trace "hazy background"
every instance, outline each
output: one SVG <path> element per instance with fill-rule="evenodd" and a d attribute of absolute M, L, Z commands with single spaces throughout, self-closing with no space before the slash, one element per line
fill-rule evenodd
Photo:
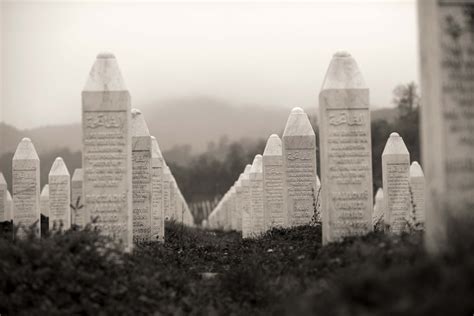
<path fill-rule="evenodd" d="M 371 100 L 374 107 L 390 107 L 391 93 L 396 84 L 418 79 L 417 66 L 416 12 L 414 1 L 327 1 L 305 3 L 258 1 L 167 2 L 69 1 L 2 1 L 1 30 L 1 73 L 3 80 L 1 99 L 3 110 L 1 120 L 22 129 L 54 124 L 80 122 L 80 94 L 97 52 L 112 51 L 118 59 L 124 77 L 132 96 L 133 106 L 141 108 L 144 112 L 174 99 L 187 99 L 202 96 L 215 98 L 235 106 L 253 106 L 289 108 L 295 106 L 316 107 L 318 93 L 332 54 L 338 50 L 347 50 L 356 58 L 371 90 Z"/>

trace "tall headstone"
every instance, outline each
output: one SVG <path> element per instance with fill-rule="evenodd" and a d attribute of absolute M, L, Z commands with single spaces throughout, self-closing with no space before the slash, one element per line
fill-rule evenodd
<path fill-rule="evenodd" d="M 29 138 L 23 138 L 19 144 L 13 157 L 12 165 L 13 185 L 13 224 L 19 227 L 18 234 L 20 238 L 25 235 L 25 229 L 32 228 L 37 236 L 40 236 L 40 161 L 33 144 Z"/>
<path fill-rule="evenodd" d="M 470 0 L 418 0 L 420 33 L 422 106 L 422 155 L 426 181 L 426 240 L 425 244 L 431 253 L 443 252 L 447 246 L 447 235 L 451 230 L 457 233 L 457 226 L 450 223 L 474 221 L 474 119 L 473 111 L 474 101 L 474 56 L 473 49 L 474 29 L 473 22 L 474 2 Z"/>
<path fill-rule="evenodd" d="M 285 176 L 285 197 L 287 205 L 289 226 L 296 226 L 310 224 L 315 213 L 314 204 L 318 190 L 316 186 L 316 177 L 317 173 L 316 164 L 316 139 L 315 134 L 307 115 L 301 108 L 295 107 L 291 112 L 287 121 L 282 140 L 282 147 Z"/>
<path fill-rule="evenodd" d="M 8 221 L 7 220 L 7 214 L 6 210 L 7 200 L 7 184 L 5 179 L 2 173 L 0 171 L 0 222 Z"/>
<path fill-rule="evenodd" d="M 423 171 L 421 167 L 418 162 L 414 161 L 410 167 L 410 185 L 411 203 L 412 211 L 414 214 L 415 224 L 423 225 L 425 221 L 425 180 Z"/>
<path fill-rule="evenodd" d="M 288 220 L 288 214 L 286 210 L 284 180 L 285 174 L 283 165 L 282 146 L 281 140 L 276 134 L 272 134 L 267 141 L 262 160 L 262 164 L 264 187 L 264 217 L 265 229 L 269 229 L 273 227 L 286 227 Z"/>
<path fill-rule="evenodd" d="M 384 209 L 385 205 L 384 198 L 383 190 L 382 188 L 378 188 L 378 189 L 375 196 L 375 202 L 373 210 L 372 221 L 373 227 L 382 229 L 383 228 L 384 220 L 384 213 L 385 213 Z"/>
<path fill-rule="evenodd" d="M 49 218 L 50 214 L 50 201 L 49 188 L 49 184 L 46 184 L 41 191 L 40 198 L 40 212 L 44 217 Z"/>
<path fill-rule="evenodd" d="M 371 132 L 369 92 L 356 62 L 352 56 L 345 52 L 338 52 L 333 56 L 325 77 L 319 97 L 320 119 L 321 187 L 321 208 L 323 212 L 323 244 L 349 236 L 365 234 L 372 230 L 372 210 L 373 206 Z"/>
<path fill-rule="evenodd" d="M 171 218 L 171 197 L 170 186 L 172 179 L 171 171 L 170 171 L 169 167 L 165 164 L 163 172 L 163 208 L 165 219 L 166 220 L 170 220 Z"/>
<path fill-rule="evenodd" d="M 84 213 L 83 196 L 82 189 L 83 191 L 83 172 L 81 168 L 77 168 L 74 172 L 71 181 L 71 204 L 72 220 L 72 224 L 76 225 L 80 227 L 84 227 L 87 221 Z"/>
<path fill-rule="evenodd" d="M 169 183 L 169 213 L 170 219 L 177 221 L 177 212 L 176 214 L 177 206 L 176 200 L 177 194 L 177 185 L 174 177 L 171 172 L 171 177 Z"/>
<path fill-rule="evenodd" d="M 242 238 L 248 238 L 252 236 L 251 208 L 250 191 L 249 175 L 251 167 L 251 165 L 247 164 L 243 173 L 241 181 L 242 185 L 241 191 L 242 223 Z"/>
<path fill-rule="evenodd" d="M 132 137 L 132 196 L 133 218 L 133 242 L 151 241 L 151 216 L 152 186 L 151 176 L 152 170 L 151 162 L 152 150 L 152 140 L 146 123 L 143 114 L 137 109 L 132 109 L 131 133 Z"/>
<path fill-rule="evenodd" d="M 130 126 L 131 116 L 131 105 L 130 95 L 125 85 L 115 57 L 109 53 L 102 53 L 97 56 L 82 94 L 82 129 L 83 144 L 82 157 L 84 206 L 87 222 L 94 218 L 93 226 L 98 228 L 103 233 L 123 242 L 126 250 L 130 250 L 133 246 L 132 239 L 132 191 L 131 140 Z"/>
<path fill-rule="evenodd" d="M 164 232 L 165 234 L 164 220 L 163 187 L 164 160 L 156 138 L 152 136 L 152 155 L 151 159 L 152 171 L 152 186 L 151 215 L 151 232 L 152 240 L 164 241 Z"/>
<path fill-rule="evenodd" d="M 13 200 L 11 195 L 9 191 L 7 190 L 6 202 L 5 211 L 6 216 L 5 219 L 7 221 L 11 221 L 13 218 Z"/>
<path fill-rule="evenodd" d="M 65 230 L 70 229 L 71 225 L 70 190 L 71 192 L 70 181 L 70 175 L 66 166 L 62 158 L 57 156 L 52 166 L 49 175 L 49 203 L 50 207 L 49 224 L 50 229 L 57 230 Z"/>
<path fill-rule="evenodd" d="M 384 222 L 388 227 L 391 232 L 399 233 L 406 229 L 407 219 L 410 206 L 409 179 L 410 157 L 409 153 L 402 138 L 398 133 L 391 133 L 391 134 L 385 146 L 382 156 L 382 172 L 384 196 L 385 207 L 384 208 Z"/>
<path fill-rule="evenodd" d="M 236 214 L 235 217 L 236 225 L 235 229 L 240 232 L 242 231 L 242 180 L 243 174 L 240 174 L 240 175 L 234 186 L 235 192 L 234 196 L 235 202 L 235 210 Z"/>
<path fill-rule="evenodd" d="M 263 195 L 263 183 L 262 160 L 262 155 L 258 154 L 254 158 L 251 169 L 249 174 L 250 186 L 251 208 L 251 212 L 252 232 L 254 236 L 258 235 L 265 232 L 264 210 Z"/>

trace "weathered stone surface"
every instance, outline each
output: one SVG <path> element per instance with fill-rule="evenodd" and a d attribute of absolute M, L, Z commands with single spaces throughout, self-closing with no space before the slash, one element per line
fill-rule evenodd
<path fill-rule="evenodd" d="M 152 189 L 152 165 L 151 161 L 152 151 L 152 140 L 144 117 L 140 110 L 136 109 L 132 109 L 131 131 L 132 143 L 132 196 L 133 218 L 133 241 L 136 243 L 146 241 L 151 241 L 151 211 Z"/>
<path fill-rule="evenodd" d="M 130 126 L 131 122 L 131 105 L 130 95 L 124 84 L 116 59 L 112 54 L 104 53 L 99 54 L 90 72 L 88 80 L 82 93 L 82 105 L 83 119 L 82 123 L 83 137 L 83 148 L 82 153 L 84 206 L 87 222 L 93 218 L 97 220 L 92 224 L 103 233 L 123 242 L 127 251 L 132 249 L 132 191 L 131 140 Z"/>
<path fill-rule="evenodd" d="M 7 190 L 6 204 L 5 209 L 5 220 L 10 221 L 13 219 L 13 200 L 11 195 L 9 191 Z"/>
<path fill-rule="evenodd" d="M 5 179 L 2 173 L 0 171 L 0 222 L 7 221 L 7 214 L 6 210 L 7 200 L 7 184 Z"/>
<path fill-rule="evenodd" d="M 169 183 L 169 195 L 170 199 L 169 206 L 169 213 L 170 219 L 178 221 L 177 212 L 177 185 L 174 177 L 171 172 L 171 177 Z"/>
<path fill-rule="evenodd" d="M 418 162 L 414 161 L 410 167 L 410 181 L 411 203 L 411 209 L 414 215 L 415 223 L 413 224 L 418 224 L 422 225 L 425 221 L 425 179 L 423 171 L 421 167 Z"/>
<path fill-rule="evenodd" d="M 255 237 L 265 231 L 264 213 L 263 192 L 263 184 L 262 161 L 262 155 L 257 154 L 254 158 L 250 171 L 249 175 L 251 206 L 251 211 L 252 233 Z"/>
<path fill-rule="evenodd" d="M 27 228 L 33 227 L 35 233 L 40 237 L 40 161 L 33 144 L 29 138 L 23 138 L 19 144 L 14 154 L 12 163 L 13 187 L 13 224 L 19 227 L 18 236 L 23 237 Z"/>
<path fill-rule="evenodd" d="M 319 97 L 320 117 L 320 130 L 321 176 L 321 208 L 323 212 L 323 244 L 349 236 L 365 234 L 372 230 L 372 211 L 373 205 L 372 190 L 372 165 L 370 116 L 369 101 L 369 91 L 355 61 L 349 53 L 339 52 L 332 57 Z"/>
<path fill-rule="evenodd" d="M 285 180 L 285 198 L 287 203 L 288 215 L 288 221 L 290 226 L 306 225 L 310 223 L 315 212 L 313 205 L 315 200 L 318 189 L 316 186 L 316 140 L 314 131 L 306 114 L 302 109 L 297 107 L 292 110 L 289 116 L 282 138 L 282 147 L 284 167 L 286 171 Z"/>
<path fill-rule="evenodd" d="M 242 186 L 241 190 L 242 190 L 241 198 L 242 198 L 241 202 L 242 212 L 242 238 L 248 238 L 252 236 L 251 208 L 250 191 L 249 175 L 251 167 L 251 165 L 247 164 L 243 173 L 241 180 Z"/>
<path fill-rule="evenodd" d="M 272 134 L 267 141 L 262 160 L 262 164 L 264 187 L 264 216 L 265 229 L 269 229 L 273 227 L 286 227 L 288 224 L 288 215 L 285 200 L 285 179 L 284 181 L 285 174 L 283 165 L 282 144 L 281 140 L 276 134 Z"/>
<path fill-rule="evenodd" d="M 418 1 L 419 11 L 421 64 L 422 112 L 422 154 L 426 180 L 426 245 L 429 251 L 435 253 L 444 251 L 448 248 L 446 236 L 450 223 L 473 220 L 474 198 L 474 93 L 474 58 L 473 45 L 474 31 L 473 22 L 474 2 L 470 0 L 449 0 L 429 1 Z M 457 226 L 451 226 L 455 232 Z"/>
<path fill-rule="evenodd" d="M 71 200 L 72 224 L 80 227 L 84 227 L 87 221 L 85 215 L 83 201 L 83 172 L 81 168 L 77 168 L 74 172 L 71 181 Z"/>
<path fill-rule="evenodd" d="M 50 230 L 65 230 L 70 229 L 71 225 L 70 190 L 71 192 L 70 181 L 70 175 L 66 166 L 62 158 L 57 156 L 52 166 L 49 175 L 49 204 L 50 208 L 49 217 L 49 224 Z"/>
<path fill-rule="evenodd" d="M 410 157 L 409 153 L 402 138 L 398 133 L 392 133 L 386 143 L 382 156 L 382 171 L 385 209 L 384 220 L 390 231 L 397 233 L 402 232 L 406 227 L 408 214 L 410 206 L 409 179 Z"/>
<path fill-rule="evenodd" d="M 50 213 L 50 205 L 49 188 L 49 184 L 46 184 L 41 191 L 40 198 L 40 212 L 44 217 L 48 217 L 49 219 Z"/>
<path fill-rule="evenodd" d="M 169 167 L 165 164 L 163 172 L 163 207 L 165 218 L 165 220 L 170 220 L 171 218 L 171 208 L 170 184 L 172 180 L 172 176 Z"/>
<path fill-rule="evenodd" d="M 385 205 L 384 198 L 383 190 L 382 188 L 378 188 L 378 189 L 375 196 L 375 202 L 373 211 L 372 222 L 374 228 L 377 227 L 383 228 L 384 220 L 384 213 L 385 213 L 384 209 Z"/>
<path fill-rule="evenodd" d="M 151 230 L 152 240 L 164 241 L 164 232 L 165 234 L 164 219 L 163 188 L 164 160 L 156 138 L 152 136 L 151 138 L 152 140 L 152 182 L 151 225 Z"/>
<path fill-rule="evenodd" d="M 242 232 L 242 198 L 243 194 L 242 189 L 242 180 L 243 174 L 240 174 L 239 177 L 234 186 L 235 194 L 235 208 L 236 212 L 235 219 L 236 225 L 235 230 Z"/>

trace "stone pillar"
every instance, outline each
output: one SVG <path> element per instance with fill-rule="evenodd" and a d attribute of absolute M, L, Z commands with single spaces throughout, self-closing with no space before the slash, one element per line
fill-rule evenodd
<path fill-rule="evenodd" d="M 132 137 L 132 196 L 133 218 L 133 239 L 134 243 L 151 241 L 151 210 L 152 188 L 151 174 L 152 172 L 151 164 L 152 148 L 152 142 L 148 128 L 143 115 L 138 109 L 132 109 L 131 133 Z"/>
<path fill-rule="evenodd" d="M 385 210 L 384 218 L 385 222 L 391 232 L 399 233 L 406 229 L 407 217 L 410 206 L 409 179 L 410 157 L 409 153 L 402 138 L 398 133 L 391 133 L 391 134 L 385 146 L 382 156 L 382 170 Z"/>
<path fill-rule="evenodd" d="M 49 231 L 50 226 L 49 223 L 50 209 L 49 188 L 49 184 L 46 184 L 41 191 L 40 198 L 40 209 L 41 225 L 40 223 L 42 235 Z"/>
<path fill-rule="evenodd" d="M 289 226 L 297 226 L 310 224 L 315 213 L 314 205 L 317 193 L 319 188 L 316 187 L 316 139 L 314 131 L 306 114 L 301 108 L 297 107 L 292 110 L 285 127 L 282 139 L 282 147 L 284 167 L 286 172 L 285 181 L 285 198 L 287 203 L 288 217 Z"/>
<path fill-rule="evenodd" d="M 320 121 L 321 185 L 321 208 L 323 212 L 323 244 L 349 236 L 366 234 L 372 230 L 372 218 L 373 199 L 371 137 L 369 92 L 361 73 L 354 59 L 347 52 L 337 52 L 333 57 L 327 71 L 319 97 Z"/>
<path fill-rule="evenodd" d="M 57 156 L 52 166 L 49 175 L 49 204 L 50 208 L 49 217 L 49 226 L 50 230 L 66 230 L 70 229 L 71 225 L 70 190 L 71 192 L 70 181 L 70 175 L 66 166 L 62 158 Z"/>
<path fill-rule="evenodd" d="M 40 237 L 40 161 L 33 144 L 29 138 L 23 138 L 19 144 L 13 157 L 12 165 L 13 185 L 13 224 L 19 227 L 18 234 L 19 238 L 25 236 L 25 230 L 33 227 L 35 234 Z"/>
<path fill-rule="evenodd" d="M 165 227 L 164 226 L 164 216 L 163 193 L 163 184 L 164 164 L 164 160 L 156 138 L 152 136 L 152 161 L 151 159 L 152 167 L 152 184 L 151 223 L 151 232 L 152 240 L 156 240 L 164 242 Z"/>
<path fill-rule="evenodd" d="M 418 162 L 414 161 L 410 167 L 410 183 L 411 205 L 411 209 L 413 213 L 416 225 L 423 226 L 425 219 L 425 180 L 423 171 L 421 167 Z"/>
<path fill-rule="evenodd" d="M 2 173 L 0 171 L 0 222 L 8 221 L 7 220 L 7 214 L 6 210 L 7 200 L 7 184 L 5 179 Z"/>
<path fill-rule="evenodd" d="M 88 80 L 82 93 L 82 115 L 83 146 L 82 155 L 84 206 L 87 222 L 94 218 L 93 226 L 98 228 L 103 233 L 123 242 L 126 250 L 130 250 L 133 246 L 132 239 L 132 195 L 131 136 L 130 132 L 131 110 L 130 94 L 126 88 L 115 57 L 107 52 L 98 55 L 96 60 L 90 72 Z"/>
<path fill-rule="evenodd" d="M 384 212 L 385 214 L 384 208 L 385 204 L 384 199 L 383 189 L 382 188 L 378 188 L 378 189 L 375 196 L 375 202 L 373 210 L 372 221 L 372 222 L 374 229 L 383 230 L 384 222 Z"/>
<path fill-rule="evenodd" d="M 251 212 L 252 232 L 254 236 L 260 235 L 265 232 L 264 212 L 263 197 L 263 184 L 262 161 L 262 155 L 258 154 L 254 158 L 251 169 L 249 174 L 250 186 L 251 208 Z"/>
<path fill-rule="evenodd" d="M 13 200 L 11 195 L 9 191 L 7 190 L 6 202 L 5 211 L 6 221 L 12 221 L 13 217 Z"/>
<path fill-rule="evenodd" d="M 74 172 L 72 177 L 71 184 L 71 202 L 72 220 L 72 224 L 80 227 L 84 227 L 87 221 L 84 213 L 83 196 L 82 190 L 83 188 L 83 173 L 81 168 L 77 168 Z"/>
<path fill-rule="evenodd" d="M 251 208 L 250 197 L 250 190 L 249 175 L 251 167 L 249 163 L 245 168 L 241 181 L 242 185 L 242 200 L 241 204 L 242 210 L 242 238 L 248 238 L 252 236 Z"/>
<path fill-rule="evenodd" d="M 282 146 L 281 140 L 276 134 L 272 134 L 267 141 L 262 160 L 262 164 L 264 187 L 264 221 L 266 230 L 275 227 L 286 227 L 288 224 L 288 215 L 286 207 L 285 198 L 284 178 L 285 174 L 283 165 Z"/>
<path fill-rule="evenodd" d="M 471 225 L 474 221 L 474 119 L 473 111 L 474 101 L 474 60 L 473 47 L 474 31 L 473 22 L 474 2 L 470 0 L 449 1 L 445 0 L 418 0 L 420 34 L 421 87 L 422 91 L 421 107 L 422 153 L 423 163 L 426 179 L 426 248 L 433 253 L 443 252 L 447 246 L 447 235 L 451 232 L 456 234 L 459 230 L 458 224 L 470 221 Z"/>

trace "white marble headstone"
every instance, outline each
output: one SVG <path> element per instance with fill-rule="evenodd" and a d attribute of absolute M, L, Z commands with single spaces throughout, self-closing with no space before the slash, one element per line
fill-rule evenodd
<path fill-rule="evenodd" d="M 410 160 L 410 156 L 403 140 L 398 133 L 392 133 L 386 143 L 382 156 L 382 172 L 384 196 L 385 208 L 384 220 L 390 231 L 395 233 L 399 233 L 405 230 L 407 226 L 407 218 L 410 207 L 409 176 Z"/>
<path fill-rule="evenodd" d="M 164 164 L 164 160 L 156 138 L 152 136 L 152 193 L 151 224 L 151 230 L 152 240 L 164 241 L 164 234 L 165 230 L 164 225 L 164 216 L 163 193 L 163 184 Z"/>
<path fill-rule="evenodd" d="M 127 251 L 131 250 L 133 246 L 132 237 L 132 188 L 131 139 L 130 127 L 131 123 L 131 104 L 130 95 L 126 87 L 114 55 L 109 53 L 103 53 L 98 55 L 96 60 L 90 72 L 89 77 L 82 93 L 82 126 L 83 144 L 82 157 L 84 206 L 87 223 L 94 219 L 93 226 L 97 228 L 104 234 L 122 241 Z"/>
<path fill-rule="evenodd" d="M 6 204 L 7 206 L 7 184 L 5 179 L 2 173 L 0 171 L 0 222 L 7 221 Z"/>
<path fill-rule="evenodd" d="M 320 123 L 321 187 L 321 208 L 323 212 L 323 244 L 349 236 L 365 234 L 372 230 L 372 211 L 373 205 L 372 190 L 372 165 L 369 90 L 366 85 L 356 62 L 352 56 L 346 52 L 337 52 L 333 57 L 327 71 L 319 97 Z"/>
<path fill-rule="evenodd" d="M 452 232 L 457 233 L 458 224 L 473 220 L 474 198 L 474 119 L 473 111 L 474 103 L 474 62 L 473 45 L 474 31 L 473 22 L 474 2 L 470 0 L 418 0 L 421 79 L 421 125 L 423 166 L 426 178 L 426 219 L 425 224 L 426 240 L 425 244 L 430 252 L 435 253 L 449 249 L 447 237 L 448 229 L 452 227 Z"/>
<path fill-rule="evenodd" d="M 250 193 L 249 172 L 250 174 L 251 165 L 247 164 L 243 173 L 241 181 L 242 185 L 241 203 L 242 211 L 242 238 L 248 238 L 252 236 L 251 208 Z"/>
<path fill-rule="evenodd" d="M 263 193 L 263 184 L 262 161 L 262 155 L 258 154 L 254 158 L 250 171 L 249 175 L 250 187 L 251 209 L 252 235 L 256 236 L 264 232 L 265 232 L 264 212 Z"/>
<path fill-rule="evenodd" d="M 49 175 L 49 203 L 50 207 L 49 218 L 49 226 L 50 230 L 66 230 L 71 228 L 71 221 L 70 194 L 71 190 L 70 181 L 70 175 L 66 166 L 62 158 L 57 156 L 52 166 Z"/>
<path fill-rule="evenodd" d="M 410 179 L 411 201 L 411 207 L 413 212 L 415 216 L 415 220 L 417 224 L 423 225 L 425 221 L 425 179 L 423 171 L 421 167 L 418 162 L 414 161 L 410 167 Z"/>
<path fill-rule="evenodd" d="M 13 224 L 19 227 L 18 236 L 21 237 L 25 235 L 25 229 L 33 227 L 35 233 L 40 237 L 40 161 L 33 144 L 29 138 L 23 138 L 19 144 L 14 154 L 12 163 L 13 187 Z"/>
<path fill-rule="evenodd" d="M 288 215 L 285 200 L 285 183 L 284 179 L 285 175 L 283 164 L 282 147 L 281 139 L 276 134 L 272 134 L 268 139 L 263 153 L 262 164 L 264 187 L 264 202 L 265 228 L 270 229 L 273 227 L 286 227 L 288 224 Z"/>
<path fill-rule="evenodd" d="M 315 213 L 314 204 L 318 190 L 316 182 L 317 171 L 316 166 L 316 139 L 315 134 L 308 117 L 304 111 L 300 108 L 296 107 L 291 112 L 287 121 L 282 140 L 282 148 L 285 173 L 285 197 L 287 205 L 288 215 L 288 222 L 290 226 L 297 226 L 310 224 Z"/>

